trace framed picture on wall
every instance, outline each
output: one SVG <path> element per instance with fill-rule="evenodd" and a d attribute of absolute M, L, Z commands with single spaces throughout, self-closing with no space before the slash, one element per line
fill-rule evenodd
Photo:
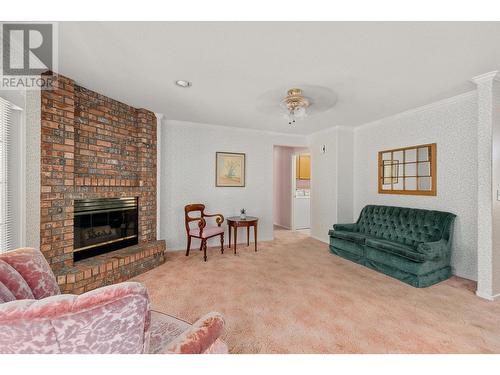
<path fill-rule="evenodd" d="M 243 153 L 216 152 L 216 187 L 245 187 L 245 161 L 246 155 Z"/>

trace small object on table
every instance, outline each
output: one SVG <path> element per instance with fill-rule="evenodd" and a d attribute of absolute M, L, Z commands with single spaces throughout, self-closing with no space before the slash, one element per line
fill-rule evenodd
<path fill-rule="evenodd" d="M 242 220 L 246 220 L 246 209 L 242 208 L 240 211 L 240 219 Z"/>
<path fill-rule="evenodd" d="M 256 217 L 248 216 L 244 219 L 238 216 L 234 216 L 226 219 L 228 224 L 229 238 L 229 248 L 231 248 L 232 230 L 234 228 L 234 254 L 236 254 L 237 235 L 237 231 L 238 227 L 247 227 L 247 246 L 249 246 L 250 230 L 251 225 L 254 231 L 254 238 L 255 252 L 257 252 L 257 234 L 258 218 Z"/>

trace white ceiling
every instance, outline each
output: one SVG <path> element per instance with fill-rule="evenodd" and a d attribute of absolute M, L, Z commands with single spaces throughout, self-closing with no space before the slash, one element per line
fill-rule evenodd
<path fill-rule="evenodd" d="M 172 119 L 301 134 L 307 134 L 336 125 L 356 126 L 467 91 L 474 87 L 469 80 L 474 76 L 500 68 L 500 22 L 481 23 L 475 22 L 430 23 L 426 22 L 225 22 L 94 22 L 88 23 L 66 22 L 59 25 L 59 72 L 76 80 L 79 84 L 131 105 L 162 113 Z M 278 88 L 302 85 L 322 86 L 334 90 L 339 100 L 333 109 L 310 117 L 292 127 L 278 113 L 272 114 L 259 110 L 258 101 L 265 93 Z M 178 79 L 190 80 L 194 85 L 188 89 L 176 87 L 173 82 Z"/>

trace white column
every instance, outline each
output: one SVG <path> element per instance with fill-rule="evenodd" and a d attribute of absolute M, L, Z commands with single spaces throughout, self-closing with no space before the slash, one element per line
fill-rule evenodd
<path fill-rule="evenodd" d="M 500 160 L 494 156 L 500 153 L 500 120 L 496 112 L 500 106 L 496 93 L 498 89 L 498 72 L 494 71 L 472 78 L 477 86 L 477 107 L 478 111 L 477 134 L 477 181 L 478 185 L 477 198 L 478 207 L 477 216 L 478 234 L 477 243 L 478 265 L 478 276 L 477 295 L 486 299 L 493 300 L 500 297 L 500 248 L 500 229 L 496 223 L 500 222 L 500 203 L 497 199 L 497 192 L 500 188 L 500 175 L 496 171 L 500 165 Z"/>
<path fill-rule="evenodd" d="M 156 237 L 159 241 L 161 238 L 161 203 L 162 202 L 161 198 L 161 166 L 162 168 L 161 159 L 162 159 L 161 155 L 162 149 L 161 150 L 162 144 L 162 122 L 164 115 L 159 113 L 155 113 L 157 120 L 156 135 L 157 133 L 157 177 L 156 186 L 157 202 L 156 206 L 157 214 L 157 226 L 156 224 L 157 232 Z"/>
<path fill-rule="evenodd" d="M 24 220 L 26 228 L 24 246 L 33 247 L 40 249 L 40 220 L 41 222 L 40 213 L 41 181 L 40 177 L 41 165 L 41 90 L 26 90 L 25 115 L 25 189 L 25 205 Z"/>

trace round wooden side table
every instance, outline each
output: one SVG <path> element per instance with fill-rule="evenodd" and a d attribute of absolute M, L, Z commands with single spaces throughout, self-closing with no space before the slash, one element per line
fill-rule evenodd
<path fill-rule="evenodd" d="M 246 219 L 242 219 L 238 216 L 235 216 L 226 218 L 228 226 L 229 238 L 229 248 L 231 248 L 232 230 L 234 228 L 234 254 L 236 254 L 237 235 L 237 231 L 238 227 L 247 227 L 247 246 L 249 246 L 250 232 L 250 227 L 253 227 L 254 234 L 254 238 L 255 252 L 257 252 L 257 233 L 258 219 L 257 217 L 247 216 Z"/>

